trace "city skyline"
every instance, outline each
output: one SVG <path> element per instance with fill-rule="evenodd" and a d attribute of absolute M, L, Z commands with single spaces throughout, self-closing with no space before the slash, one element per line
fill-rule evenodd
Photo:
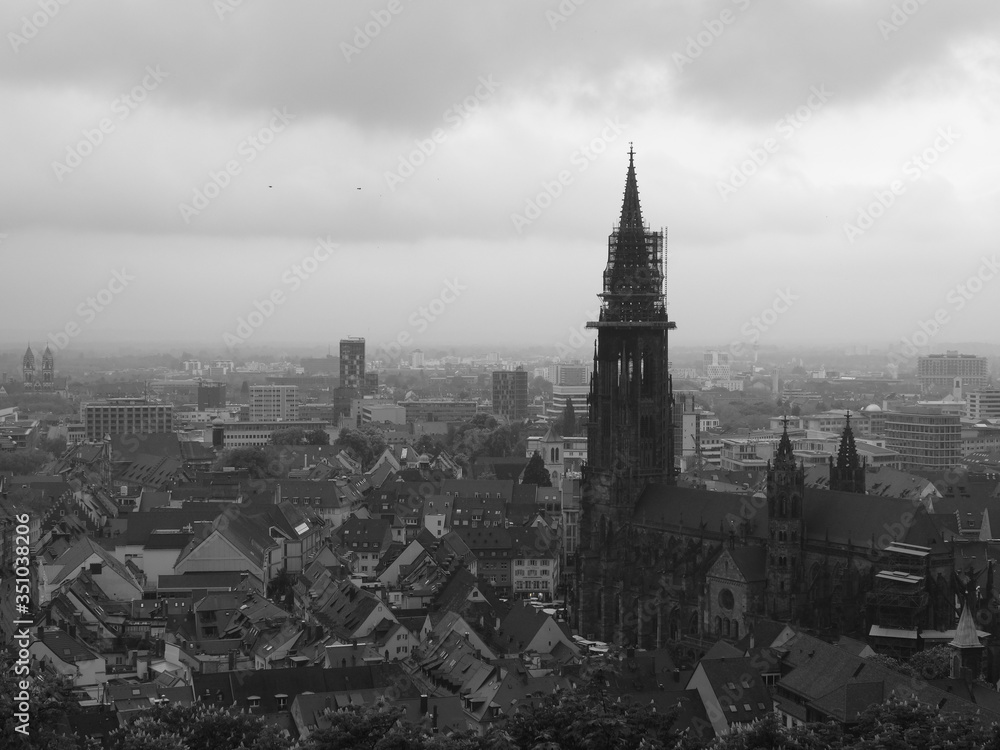
<path fill-rule="evenodd" d="M 8 165 L 0 214 L 0 252 L 13 283 L 5 292 L 8 314 L 0 325 L 0 344 L 70 352 L 110 343 L 185 342 L 220 352 L 325 344 L 346 336 L 365 336 L 370 352 L 476 344 L 568 347 L 587 359 L 593 336 L 582 328 L 595 312 L 608 235 L 617 219 L 630 141 L 635 144 L 638 187 L 650 228 L 667 227 L 668 302 L 676 347 L 892 344 L 924 335 L 933 351 L 994 338 L 997 212 L 1000 184 L 990 170 L 999 149 L 990 137 L 999 108 L 994 8 L 805 3 L 764 6 L 744 0 L 713 4 L 510 4 L 485 10 L 393 1 L 357 9 L 304 3 L 291 9 L 240 3 L 149 5 L 127 14 L 121 5 L 63 6 L 39 25 L 35 2 L 12 2 L 1 15 L 12 70 L 2 88 L 19 116 L 4 123 L 0 148 Z M 431 43 L 453 66 L 416 54 Z M 663 23 L 638 26 L 636 12 Z M 604 37 L 596 54 L 589 43 L 595 33 Z M 474 48 L 461 35 L 480 34 Z"/>

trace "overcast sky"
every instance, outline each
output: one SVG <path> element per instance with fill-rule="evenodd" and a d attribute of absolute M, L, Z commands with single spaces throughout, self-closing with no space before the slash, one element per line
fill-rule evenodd
<path fill-rule="evenodd" d="M 620 208 L 631 141 L 646 223 L 668 227 L 668 301 L 678 344 L 896 342 L 931 326 L 930 343 L 995 340 L 1000 301 L 1000 154 L 1000 3 L 980 1 L 740 0 L 720 2 L 472 1 L 223 0 L 5 1 L 0 10 L 0 137 L 0 345 L 55 342 L 72 349 L 107 341 L 190 341 L 219 347 L 280 343 L 325 345 L 352 334 L 383 345 L 402 337 L 405 349 L 449 343 L 532 344 L 590 356 L 574 332 L 595 310 L 610 231 Z"/>

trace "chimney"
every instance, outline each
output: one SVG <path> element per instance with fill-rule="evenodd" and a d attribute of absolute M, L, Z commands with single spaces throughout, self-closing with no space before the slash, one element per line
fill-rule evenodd
<path fill-rule="evenodd" d="M 421 694 L 420 699 L 420 712 L 421 716 L 428 714 L 428 694 Z"/>

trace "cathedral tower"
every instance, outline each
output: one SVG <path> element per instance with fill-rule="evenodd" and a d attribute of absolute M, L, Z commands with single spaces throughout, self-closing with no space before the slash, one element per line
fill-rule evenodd
<path fill-rule="evenodd" d="M 35 387 L 37 383 L 36 376 L 36 369 L 35 358 L 30 345 L 29 345 L 23 357 L 22 364 L 22 380 L 26 387 Z"/>
<path fill-rule="evenodd" d="M 773 462 L 768 462 L 767 475 L 767 494 L 769 533 L 767 565 L 766 599 L 768 614 L 772 619 L 792 620 L 801 599 L 801 576 L 804 528 L 802 511 L 804 498 L 805 476 L 804 468 L 796 465 L 794 455 L 785 420 L 783 433 Z"/>
<path fill-rule="evenodd" d="M 668 331 L 676 326 L 667 317 L 664 289 L 664 233 L 647 230 L 642 218 L 634 162 L 634 153 L 630 147 L 627 176 L 619 224 L 610 235 L 599 319 L 586 325 L 598 331 L 589 393 L 588 458 L 583 474 L 584 508 L 584 532 L 598 535 L 590 544 L 595 548 L 629 522 L 638 495 L 647 484 L 671 482 L 674 472 L 671 380 L 668 371 Z"/>
<path fill-rule="evenodd" d="M 42 355 L 41 382 L 43 388 L 50 389 L 54 387 L 54 356 L 49 347 L 47 345 Z"/>
<path fill-rule="evenodd" d="M 842 434 L 836 461 L 831 457 L 829 468 L 829 486 L 831 490 L 835 490 L 862 494 L 866 494 L 866 470 L 859 458 L 853 433 L 850 424 L 850 412 L 846 416 L 846 423 Z"/>

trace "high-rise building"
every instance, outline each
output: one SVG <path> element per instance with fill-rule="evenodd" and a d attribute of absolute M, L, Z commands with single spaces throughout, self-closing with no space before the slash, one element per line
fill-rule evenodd
<path fill-rule="evenodd" d="M 557 364 L 550 367 L 552 385 L 569 386 L 587 386 L 589 378 L 590 368 L 587 364 Z"/>
<path fill-rule="evenodd" d="M 944 414 L 938 409 L 914 407 L 906 407 L 885 414 L 885 425 L 886 447 L 900 454 L 900 463 L 902 470 L 941 470 L 955 465 L 961 460 L 961 424 L 958 414 Z"/>
<path fill-rule="evenodd" d="M 414 369 L 420 369 L 424 367 L 424 353 L 419 349 L 412 351 L 411 360 L 411 367 Z"/>
<path fill-rule="evenodd" d="M 299 402 L 297 386 L 289 385 L 251 385 L 250 390 L 250 397 L 249 420 L 253 422 L 284 421 L 294 421 L 299 419 Z"/>
<path fill-rule="evenodd" d="M 973 420 L 994 419 L 1000 419 L 1000 389 L 986 389 L 966 393 L 966 417 Z"/>
<path fill-rule="evenodd" d="M 102 440 L 106 434 L 149 434 L 173 431 L 173 404 L 153 403 L 145 399 L 131 398 L 112 398 L 106 400 L 84 403 L 81 407 L 81 415 L 87 440 Z"/>
<path fill-rule="evenodd" d="M 527 415 L 527 398 L 528 388 L 527 371 L 520 368 L 512 371 L 494 371 L 492 375 L 493 414 L 513 420 L 524 419 Z"/>
<path fill-rule="evenodd" d="M 203 410 L 222 407 L 226 406 L 226 384 L 222 382 L 204 381 L 200 381 L 197 387 L 197 401 L 199 410 Z"/>
<path fill-rule="evenodd" d="M 924 393 L 950 393 L 956 388 L 956 380 L 961 380 L 959 386 L 963 392 L 981 390 L 988 385 L 989 379 L 988 360 L 984 357 L 960 354 L 956 351 L 949 351 L 944 354 L 929 355 L 918 358 L 917 377 Z"/>
<path fill-rule="evenodd" d="M 365 383 L 365 338 L 350 337 L 341 340 L 339 345 L 340 359 L 340 387 L 345 388 L 351 388 L 360 389 Z"/>

